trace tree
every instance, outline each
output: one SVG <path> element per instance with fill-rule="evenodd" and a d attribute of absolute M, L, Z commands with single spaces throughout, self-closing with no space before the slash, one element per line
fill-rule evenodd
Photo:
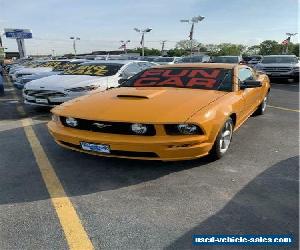
<path fill-rule="evenodd" d="M 298 58 L 299 56 L 299 43 L 295 43 L 297 44 L 291 44 L 289 45 L 289 49 L 290 53 L 296 55 Z M 293 46 L 290 46 L 291 45 Z"/>
<path fill-rule="evenodd" d="M 260 52 L 260 46 L 258 45 L 255 45 L 248 47 L 244 54 L 247 55 L 258 55 Z"/>
<path fill-rule="evenodd" d="M 217 55 L 221 56 L 232 55 L 238 56 L 242 54 L 243 51 L 245 50 L 246 46 L 239 44 L 223 43 L 218 45 L 219 51 L 218 50 Z"/>
<path fill-rule="evenodd" d="M 147 56 L 159 56 L 161 55 L 161 51 L 157 49 L 153 48 L 150 49 L 146 47 L 144 49 L 144 55 Z M 129 53 L 140 53 L 138 54 L 142 55 L 142 48 L 135 48 L 137 49 L 132 49 L 126 51 Z"/>
<path fill-rule="evenodd" d="M 173 57 L 173 56 L 177 56 L 180 57 L 188 54 L 188 52 L 186 50 L 177 48 L 173 48 L 175 49 L 171 49 L 167 51 L 167 55 Z"/>
<path fill-rule="evenodd" d="M 198 45 L 199 47 L 200 43 L 193 39 L 192 41 L 190 40 L 182 40 L 178 42 L 177 42 L 175 47 L 179 49 L 182 49 L 187 51 L 189 50 L 190 52 L 191 48 L 191 44 L 192 46 L 193 51 L 196 50 L 198 50 Z"/>
<path fill-rule="evenodd" d="M 259 54 L 264 55 L 278 54 L 282 54 L 283 50 L 283 46 L 276 41 L 274 40 L 266 40 L 261 43 L 260 42 L 259 48 L 260 46 Z"/>

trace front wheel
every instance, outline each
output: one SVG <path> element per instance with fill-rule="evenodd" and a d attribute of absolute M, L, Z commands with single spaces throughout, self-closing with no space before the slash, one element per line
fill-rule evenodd
<path fill-rule="evenodd" d="M 233 131 L 233 122 L 231 118 L 228 118 L 226 122 L 224 124 L 222 128 L 219 132 L 217 136 L 213 147 L 210 153 L 211 156 L 215 159 L 219 159 L 224 156 L 228 149 L 230 145 L 232 137 Z"/>

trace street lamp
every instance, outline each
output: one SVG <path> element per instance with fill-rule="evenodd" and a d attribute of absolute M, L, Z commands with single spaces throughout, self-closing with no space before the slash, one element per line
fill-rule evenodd
<path fill-rule="evenodd" d="M 161 41 L 162 48 L 161 49 L 161 54 L 163 57 L 164 53 L 165 44 L 167 41 L 167 40 L 162 40 L 164 41 Z"/>
<path fill-rule="evenodd" d="M 124 41 L 122 40 L 120 41 L 121 43 L 120 49 L 124 49 L 124 53 L 127 54 L 127 45 L 130 41 L 131 40 Z"/>
<path fill-rule="evenodd" d="M 73 40 L 73 47 L 75 56 L 75 58 L 77 53 L 76 48 L 76 41 L 80 40 L 80 38 L 78 37 L 70 37 L 71 40 Z"/>
<path fill-rule="evenodd" d="M 203 16 L 194 16 L 196 17 L 192 17 L 189 21 L 189 19 L 181 19 L 180 22 L 187 23 L 192 23 L 192 24 L 189 36 L 190 40 L 190 44 L 191 56 L 193 52 L 193 38 L 194 28 L 194 24 L 202 21 L 205 17 Z"/>
<path fill-rule="evenodd" d="M 286 54 L 288 54 L 288 46 L 292 36 L 294 36 L 298 34 L 299 33 L 291 33 L 287 32 L 286 35 L 289 37 L 285 40 L 286 42 Z"/>
<path fill-rule="evenodd" d="M 144 37 L 145 33 L 149 33 L 152 29 L 153 28 L 148 28 L 141 30 L 143 29 L 134 28 L 135 31 L 142 34 L 141 41 L 140 43 L 142 47 L 142 57 L 144 57 Z"/>

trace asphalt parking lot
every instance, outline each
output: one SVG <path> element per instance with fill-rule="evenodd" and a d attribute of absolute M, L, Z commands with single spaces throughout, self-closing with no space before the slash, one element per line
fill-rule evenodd
<path fill-rule="evenodd" d="M 299 83 L 283 83 L 279 82 L 272 84 L 268 110 L 264 116 L 251 117 L 234 135 L 233 142 L 229 151 L 223 159 L 213 162 L 206 158 L 191 161 L 177 162 L 152 162 L 105 158 L 82 154 L 64 149 L 55 144 L 47 131 L 46 122 L 50 119 L 49 110 L 32 108 L 22 104 L 20 92 L 6 82 L 6 95 L 0 98 L 0 249 L 68 249 L 68 218 L 77 218 L 83 230 L 78 226 L 75 234 L 85 242 L 90 242 L 95 249 L 192 249 L 192 234 L 292 234 L 297 242 L 298 234 L 299 187 L 298 183 L 299 171 L 298 167 L 299 139 Z M 47 169 L 48 164 L 53 169 L 65 193 L 55 192 L 51 189 L 54 185 Z M 71 202 L 62 215 L 54 200 L 65 197 Z M 25 130 L 28 125 L 33 128 L 33 134 Z M 24 123 L 24 119 L 30 120 L 33 125 Z M 291 248 L 298 249 L 298 242 Z M 210 249 L 221 249 L 217 246 Z M 77 216 L 73 217 L 72 210 Z"/>

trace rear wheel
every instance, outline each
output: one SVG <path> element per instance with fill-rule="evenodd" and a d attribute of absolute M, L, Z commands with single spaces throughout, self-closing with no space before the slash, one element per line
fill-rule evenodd
<path fill-rule="evenodd" d="M 254 115 L 263 115 L 265 112 L 267 106 L 268 98 L 268 93 L 264 98 L 262 102 L 258 107 L 256 111 L 255 110 Z"/>
<path fill-rule="evenodd" d="M 227 151 L 230 145 L 232 137 L 233 131 L 233 122 L 231 118 L 228 118 L 226 122 L 224 124 L 222 128 L 219 132 L 216 139 L 213 147 L 210 153 L 211 156 L 215 159 L 220 159 Z"/>

